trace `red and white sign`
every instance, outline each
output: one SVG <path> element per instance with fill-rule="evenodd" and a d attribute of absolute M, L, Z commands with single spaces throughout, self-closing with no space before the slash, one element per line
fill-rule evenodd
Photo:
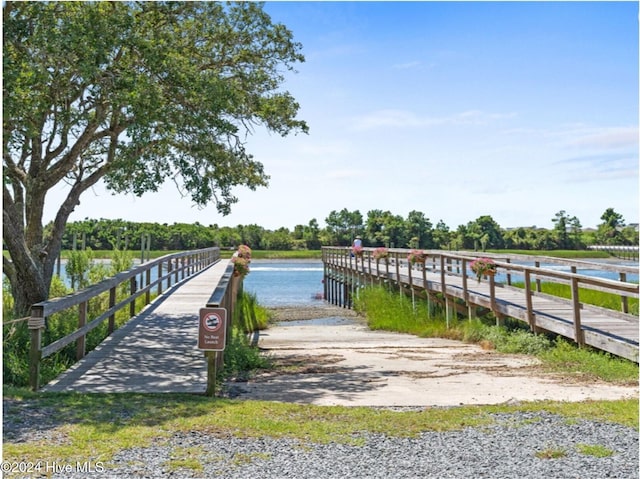
<path fill-rule="evenodd" d="M 210 351 L 223 351 L 226 345 L 227 313 L 226 308 L 201 308 L 199 317 L 198 349 Z"/>

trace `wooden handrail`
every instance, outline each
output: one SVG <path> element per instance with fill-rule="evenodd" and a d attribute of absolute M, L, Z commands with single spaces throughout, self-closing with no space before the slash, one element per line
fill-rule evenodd
<path fill-rule="evenodd" d="M 52 299 L 32 305 L 28 326 L 31 331 L 30 358 L 30 384 L 33 391 L 39 388 L 40 363 L 42 359 L 55 353 L 74 341 L 77 343 L 78 358 L 84 356 L 84 343 L 87 334 L 101 324 L 105 319 L 109 319 L 108 335 L 113 332 L 116 312 L 130 304 L 130 316 L 135 315 L 135 300 L 144 294 L 147 305 L 150 301 L 150 291 L 157 286 L 158 295 L 162 294 L 162 284 L 165 280 L 171 286 L 172 276 L 178 283 L 178 272 L 182 273 L 182 280 L 220 260 L 220 249 L 216 247 L 198 250 L 169 254 L 113 276 L 85 289 L 66 296 Z M 42 332 L 46 326 L 46 318 L 51 315 L 74 307 L 79 309 L 79 324 L 75 331 L 47 345 L 42 346 Z M 109 308 L 87 323 L 82 313 L 89 300 L 109 291 Z M 131 285 L 129 296 L 117 303 L 115 293 L 118 286 L 128 281 Z M 167 266 L 167 274 L 160 276 L 154 281 L 150 281 L 151 269 L 157 267 L 160 273 L 165 262 Z M 146 282 L 143 286 L 137 284 L 138 275 L 142 282 L 146 277 Z"/>
<path fill-rule="evenodd" d="M 241 278 L 234 275 L 234 264 L 230 262 L 212 294 L 207 302 L 206 307 L 223 308 L 227 311 L 228 324 L 230 323 L 233 316 L 236 301 L 241 282 Z M 207 384 L 205 394 L 214 397 L 217 379 L 217 371 L 221 370 L 224 366 L 224 351 L 205 351 L 205 355 L 207 359 Z M 228 326 L 226 332 L 226 340 L 227 344 L 231 341 L 232 327 Z"/>
<path fill-rule="evenodd" d="M 528 270 L 532 277 L 552 278 L 561 280 L 570 285 L 572 281 L 576 280 L 581 284 L 589 285 L 602 291 L 618 293 L 627 293 L 628 297 L 640 298 L 640 288 L 638 284 L 624 281 L 607 279 L 578 273 L 565 272 L 538 267 L 533 267 L 494 259 L 497 255 L 490 256 L 485 254 L 458 253 L 450 253 L 440 250 L 424 250 L 428 257 L 433 258 L 441 257 L 444 265 L 446 259 L 452 259 L 461 262 L 467 262 L 477 257 L 491 257 L 499 268 L 504 269 L 505 273 L 514 272 L 524 273 Z M 614 265 L 580 261 L 573 262 L 569 260 L 541 256 L 521 255 L 510 254 L 506 259 L 513 260 L 528 261 L 534 258 L 539 262 L 574 266 L 578 265 L 585 269 L 623 273 L 623 277 L 626 278 L 626 273 L 639 273 L 637 268 L 622 265 L 618 267 Z M 398 269 L 402 262 L 409 266 L 409 262 L 404 258 L 411 250 L 390 248 L 389 251 L 396 260 Z M 451 268 L 440 266 L 438 270 L 443 274 L 450 274 L 457 275 Z M 345 247 L 323 247 L 323 249 L 349 252 L 351 248 Z M 363 254 L 371 254 L 375 248 L 363 248 Z M 460 274 L 469 275 L 465 267 Z M 437 264 L 432 262 L 434 269 Z"/>

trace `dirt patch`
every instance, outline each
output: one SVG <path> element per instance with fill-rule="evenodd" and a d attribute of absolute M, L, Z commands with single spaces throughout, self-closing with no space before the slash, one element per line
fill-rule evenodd
<path fill-rule="evenodd" d="M 343 355 L 329 354 L 306 355 L 302 354 L 287 354 L 271 358 L 272 369 L 258 375 L 255 379 L 258 380 L 285 374 L 322 374 L 335 373 L 340 371 L 339 367 L 333 365 L 344 360 Z"/>
<path fill-rule="evenodd" d="M 328 305 L 318 307 L 272 308 L 276 323 L 261 335 L 258 345 L 272 361 L 275 368 L 257 373 L 255 377 L 244 383 L 228 384 L 230 397 L 259 400 L 271 400 L 307 404 L 383 407 L 454 406 L 465 404 L 499 404 L 517 401 L 538 401 L 542 400 L 575 401 L 637 397 L 637 386 L 606 385 L 588 378 L 564 378 L 544 370 L 536 358 L 523 355 L 504 354 L 475 345 L 444 338 L 422 338 L 412 335 L 369 330 L 363 317 L 350 310 Z M 335 318 L 347 318 L 347 321 L 331 321 Z"/>
<path fill-rule="evenodd" d="M 325 304 L 315 306 L 293 307 L 276 307 L 268 308 L 269 312 L 273 315 L 273 322 L 306 320 L 337 316 L 347 318 L 356 318 L 360 317 L 364 322 L 364 319 L 353 310 Z"/>

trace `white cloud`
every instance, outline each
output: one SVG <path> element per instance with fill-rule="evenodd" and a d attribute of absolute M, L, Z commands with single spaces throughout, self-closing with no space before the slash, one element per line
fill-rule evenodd
<path fill-rule="evenodd" d="M 567 181 L 572 182 L 584 182 L 623 179 L 632 179 L 638 177 L 638 159 L 630 155 L 611 153 L 610 154 L 588 155 L 572 158 L 558 162 L 561 165 L 565 165 L 569 167 Z"/>
<path fill-rule="evenodd" d="M 637 127 L 608 127 L 610 128 L 593 129 L 585 131 L 579 131 L 573 133 L 577 136 L 569 139 L 567 145 L 573 147 L 588 147 L 606 149 L 635 147 L 637 148 L 639 140 L 639 132 Z"/>

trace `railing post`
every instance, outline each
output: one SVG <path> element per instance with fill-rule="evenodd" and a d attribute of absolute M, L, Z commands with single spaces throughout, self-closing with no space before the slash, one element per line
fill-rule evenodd
<path fill-rule="evenodd" d="M 86 325 L 87 309 L 88 306 L 86 301 L 78 304 L 78 330 Z M 85 355 L 86 349 L 86 335 L 83 335 L 77 339 L 76 344 L 76 359 L 78 360 L 82 359 Z"/>
<path fill-rule="evenodd" d="M 472 319 L 473 314 L 472 313 L 472 307 L 469 300 L 468 283 L 467 258 L 463 258 L 461 261 L 462 271 L 462 275 L 463 297 L 465 302 L 467 306 L 467 313 L 468 319 Z"/>
<path fill-rule="evenodd" d="M 149 287 L 151 283 L 151 270 L 150 268 L 146 270 L 146 285 L 145 283 L 146 290 L 145 299 L 145 303 L 147 306 L 150 302 L 151 294 L 150 287 Z"/>
<path fill-rule="evenodd" d="M 621 294 L 621 308 L 622 312 L 627 313 L 629 313 L 628 299 L 627 296 L 625 296 Z M 625 272 L 620 272 L 619 274 L 619 278 L 621 282 L 626 282 L 627 280 L 627 276 Z"/>
<path fill-rule="evenodd" d="M 541 292 L 541 280 L 538 278 L 536 278 L 536 290 L 537 292 Z M 535 267 L 538 268 L 540 267 L 540 263 L 539 261 L 535 261 Z"/>
<path fill-rule="evenodd" d="M 445 272 L 446 264 L 446 260 L 444 255 L 440 253 L 440 272 L 441 286 L 441 290 L 445 304 L 445 310 L 446 328 L 448 329 L 450 325 L 451 311 L 452 306 L 449 298 L 446 293 Z"/>
<path fill-rule="evenodd" d="M 490 299 L 491 309 L 496 317 L 496 325 L 501 327 L 502 323 L 502 319 L 498 313 L 497 308 L 495 290 L 495 274 L 488 274 L 489 279 Z"/>
<path fill-rule="evenodd" d="M 45 327 L 44 311 L 42 307 L 32 307 L 31 312 L 31 316 L 28 322 L 28 328 L 30 331 L 30 345 L 29 366 L 30 386 L 33 391 L 37 391 L 39 388 L 40 370 L 40 364 L 42 353 L 41 351 L 42 347 L 42 331 Z"/>
<path fill-rule="evenodd" d="M 114 287 L 109 290 L 109 307 L 110 309 L 114 307 L 116 303 L 116 287 Z M 109 316 L 108 321 L 108 335 L 112 334 L 115 330 L 115 312 Z"/>
<path fill-rule="evenodd" d="M 535 315 L 533 311 L 533 306 L 531 286 L 530 282 L 531 274 L 530 270 L 526 269 L 524 272 L 525 294 L 526 307 L 527 315 L 527 320 L 529 324 L 530 328 L 532 332 L 537 333 L 537 330 L 535 322 Z"/>
<path fill-rule="evenodd" d="M 130 296 L 132 296 L 136 293 L 137 289 L 137 283 L 136 278 L 135 276 L 130 279 Z M 135 298 L 134 300 L 130 302 L 129 307 L 130 316 L 131 318 L 136 315 L 135 314 L 136 308 L 135 301 L 136 303 Z"/>
<path fill-rule="evenodd" d="M 584 337 L 581 325 L 581 323 L 579 293 L 578 278 L 571 278 L 571 288 L 573 308 L 574 331 L 575 337 L 575 341 L 578 345 L 582 346 L 584 343 Z"/>
<path fill-rule="evenodd" d="M 510 269 L 507 270 L 506 279 L 506 284 L 510 286 L 512 283 L 512 279 L 510 271 Z M 511 259 L 510 258 L 506 258 L 506 263 L 510 264 L 511 263 Z"/>
<path fill-rule="evenodd" d="M 158 265 L 157 270 L 158 282 L 158 286 L 157 293 L 159 297 L 161 295 L 163 290 L 162 285 L 162 263 L 161 261 Z"/>
<path fill-rule="evenodd" d="M 400 279 L 400 266 L 399 253 L 396 251 L 394 254 L 396 270 L 396 283 L 399 289 L 400 293 L 401 295 L 402 293 L 402 287 Z"/>

